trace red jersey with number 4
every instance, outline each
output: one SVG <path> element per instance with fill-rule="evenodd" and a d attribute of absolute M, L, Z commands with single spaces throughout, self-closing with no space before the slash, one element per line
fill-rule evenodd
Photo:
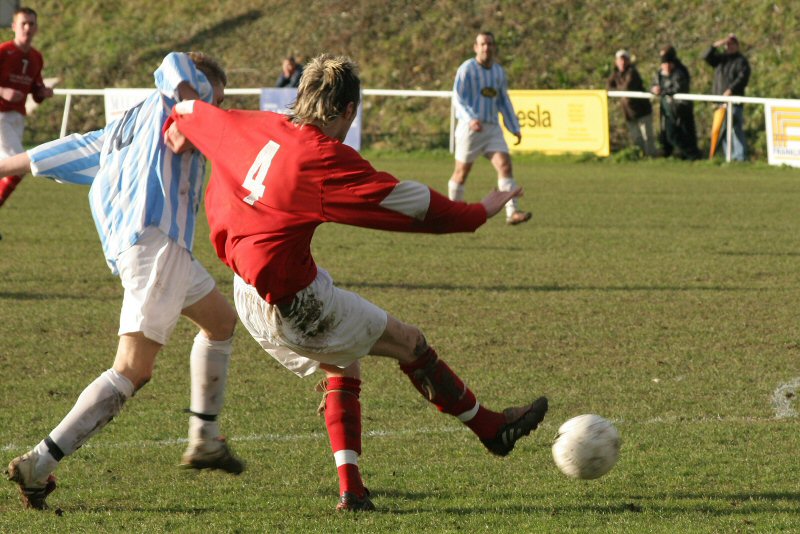
<path fill-rule="evenodd" d="M 212 162 L 212 174 L 205 200 L 212 242 L 220 258 L 270 303 L 283 303 L 313 281 L 318 273 L 309 247 L 315 230 L 321 223 L 334 222 L 376 229 L 412 232 L 442 233 L 474 231 L 486 221 L 487 215 L 482 204 L 455 203 L 419 182 L 399 181 L 390 174 L 377 171 L 352 148 L 323 134 L 316 126 L 296 126 L 284 115 L 268 112 L 246 111 L 227 111 L 198 101 L 179 104 L 172 116 L 181 132 Z"/>
<path fill-rule="evenodd" d="M 44 86 L 41 74 L 43 66 L 43 58 L 40 52 L 32 48 L 26 53 L 15 45 L 13 41 L 8 41 L 0 44 L 0 87 L 8 87 L 29 94 Z M 0 112 L 15 111 L 26 115 L 25 104 L 26 99 L 22 99 L 18 102 L 13 102 L 0 98 Z"/>

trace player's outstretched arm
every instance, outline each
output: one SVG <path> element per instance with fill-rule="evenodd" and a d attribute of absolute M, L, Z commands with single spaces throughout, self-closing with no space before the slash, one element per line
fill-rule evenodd
<path fill-rule="evenodd" d="M 503 191 L 493 190 L 481 201 L 487 213 L 487 218 L 490 218 L 497 214 L 502 209 L 503 209 L 506 203 L 513 198 L 522 196 L 522 187 L 517 187 L 516 189 L 509 191 Z"/>
<path fill-rule="evenodd" d="M 31 172 L 31 161 L 26 151 L 0 161 L 0 176 L 23 176 Z"/>

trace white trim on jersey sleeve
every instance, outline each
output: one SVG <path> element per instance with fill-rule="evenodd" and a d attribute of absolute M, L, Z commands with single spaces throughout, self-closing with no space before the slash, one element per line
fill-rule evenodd
<path fill-rule="evenodd" d="M 430 189 L 425 185 L 421 183 L 412 181 L 400 181 L 393 189 L 380 203 L 381 207 L 394 211 L 421 221 L 425 219 L 430 205 Z"/>
<path fill-rule="evenodd" d="M 177 113 L 182 115 L 189 114 L 193 113 L 196 100 L 187 100 L 179 102 L 175 105 L 174 109 Z"/>

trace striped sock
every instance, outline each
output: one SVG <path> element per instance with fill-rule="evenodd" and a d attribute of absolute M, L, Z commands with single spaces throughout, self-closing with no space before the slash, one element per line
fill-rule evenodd
<path fill-rule="evenodd" d="M 442 412 L 455 416 L 476 434 L 480 439 L 487 439 L 495 436 L 500 429 L 506 422 L 505 416 L 501 413 L 491 411 L 480 405 L 474 394 L 446 364 L 441 360 L 433 349 L 429 348 L 425 354 L 410 364 L 401 364 L 401 368 L 406 374 L 420 393 Z"/>
<path fill-rule="evenodd" d="M 326 384 L 325 411 L 325 420 L 338 473 L 340 493 L 349 492 L 361 497 L 366 494 L 358 465 L 358 459 L 361 452 L 361 410 L 359 398 L 361 381 L 355 378 L 347 377 L 329 377 Z"/>

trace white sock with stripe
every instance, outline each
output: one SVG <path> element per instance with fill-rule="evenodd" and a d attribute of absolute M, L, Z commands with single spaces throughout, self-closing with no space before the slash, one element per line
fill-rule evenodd
<path fill-rule="evenodd" d="M 501 178 L 498 178 L 498 190 L 503 191 L 511 191 L 517 187 L 517 183 L 513 177 L 505 177 Z M 507 218 L 510 218 L 518 209 L 518 202 L 516 198 L 514 198 L 509 201 L 505 204 L 506 214 Z"/>

